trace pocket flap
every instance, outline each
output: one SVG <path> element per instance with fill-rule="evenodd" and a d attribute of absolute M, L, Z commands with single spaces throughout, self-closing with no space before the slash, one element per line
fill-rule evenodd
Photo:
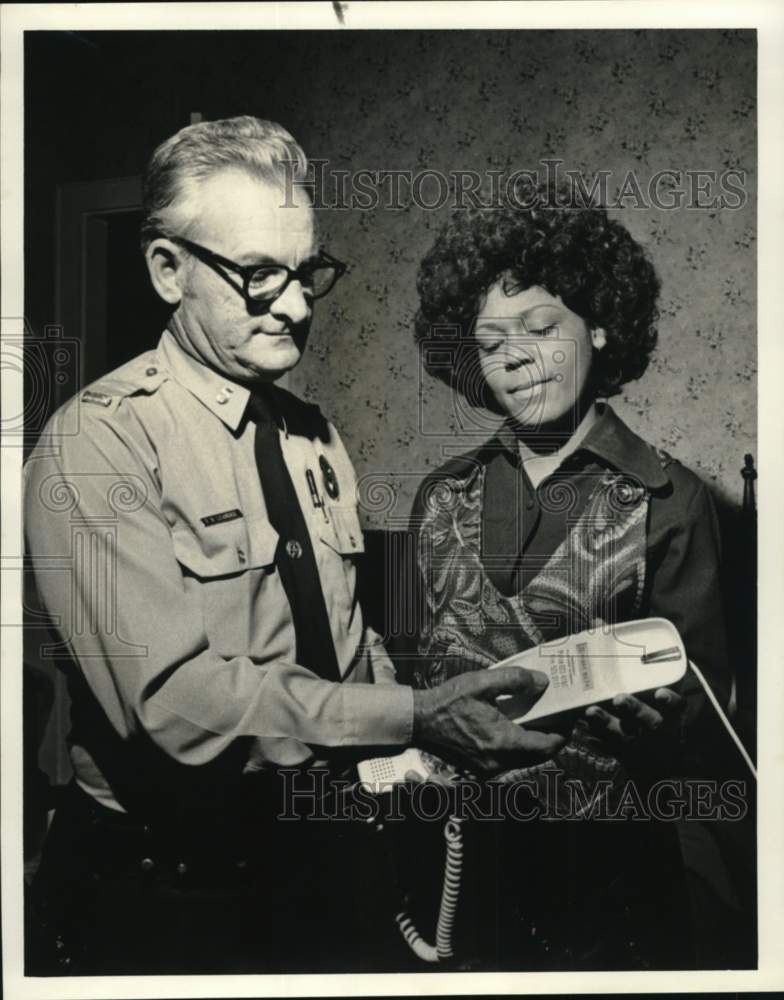
<path fill-rule="evenodd" d="M 176 525 L 173 529 L 173 542 L 177 561 L 194 575 L 201 578 L 211 578 L 244 572 L 249 569 L 274 565 L 278 535 L 267 519 L 260 520 L 249 525 L 243 519 L 220 524 L 213 524 L 195 530 L 186 524 Z"/>
<path fill-rule="evenodd" d="M 252 568 L 270 567 L 274 564 L 279 538 L 279 534 L 265 516 L 249 522 L 247 528 L 247 536 L 249 543 L 249 561 L 248 566 Z"/>
<path fill-rule="evenodd" d="M 325 529 L 322 533 L 322 539 L 331 547 L 343 555 L 357 555 L 365 551 L 363 534 L 356 506 L 346 507 L 330 506 L 328 510 L 333 531 L 331 533 L 325 524 Z"/>

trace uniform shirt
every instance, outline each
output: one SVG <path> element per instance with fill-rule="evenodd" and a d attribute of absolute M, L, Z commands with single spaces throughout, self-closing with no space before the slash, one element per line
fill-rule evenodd
<path fill-rule="evenodd" d="M 157 347 L 91 385 L 55 414 L 27 463 L 25 476 L 26 532 L 40 596 L 82 678 L 122 742 L 141 733 L 179 765 L 208 765 L 240 737 L 251 737 L 251 757 L 262 764 L 296 765 L 313 756 L 312 748 L 378 746 L 401 747 L 410 741 L 413 722 L 412 690 L 395 684 L 394 669 L 378 636 L 365 626 L 357 599 L 355 559 L 365 549 L 357 512 L 354 469 L 335 429 L 312 408 L 279 389 L 282 406 L 281 447 L 311 536 L 343 684 L 325 681 L 295 662 L 295 634 L 289 604 L 273 562 L 279 537 L 268 521 L 254 453 L 255 425 L 244 415 L 250 392 L 186 355 L 167 330 Z M 92 751 L 90 725 L 72 735 L 71 755 L 78 783 L 106 806 L 123 809 Z M 335 472 L 339 492 L 329 497 L 319 461 L 323 456 Z M 320 495 L 314 499 L 305 474 L 311 469 Z M 78 406 L 78 433 L 69 432 Z"/>

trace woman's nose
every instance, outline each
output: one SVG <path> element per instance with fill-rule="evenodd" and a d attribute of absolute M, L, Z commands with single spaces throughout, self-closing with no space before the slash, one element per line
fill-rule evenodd
<path fill-rule="evenodd" d="M 507 371 L 514 371 L 525 365 L 535 364 L 535 359 L 532 345 L 521 341 L 516 342 L 511 338 L 506 346 L 506 356 L 505 367 Z"/>

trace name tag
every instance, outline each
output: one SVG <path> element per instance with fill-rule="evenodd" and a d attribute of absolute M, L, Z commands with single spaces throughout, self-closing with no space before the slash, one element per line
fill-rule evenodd
<path fill-rule="evenodd" d="M 209 526 L 234 520 L 243 517 L 242 512 L 238 509 L 233 509 L 218 513 L 201 518 L 202 523 L 206 526 Z"/>
<path fill-rule="evenodd" d="M 112 396 L 102 393 L 86 390 L 88 391 L 83 392 L 81 397 L 82 401 L 89 403 L 93 403 L 107 407 L 111 405 L 113 400 Z"/>

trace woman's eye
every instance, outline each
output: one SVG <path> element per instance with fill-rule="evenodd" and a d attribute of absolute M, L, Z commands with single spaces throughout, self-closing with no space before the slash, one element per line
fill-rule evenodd
<path fill-rule="evenodd" d="M 542 328 L 530 331 L 532 335 L 536 336 L 545 337 L 552 336 L 556 334 L 558 330 L 557 324 L 552 324 Z"/>
<path fill-rule="evenodd" d="M 503 342 L 501 339 L 487 343 L 480 343 L 479 346 L 480 350 L 484 353 L 491 353 L 498 349 Z"/>

